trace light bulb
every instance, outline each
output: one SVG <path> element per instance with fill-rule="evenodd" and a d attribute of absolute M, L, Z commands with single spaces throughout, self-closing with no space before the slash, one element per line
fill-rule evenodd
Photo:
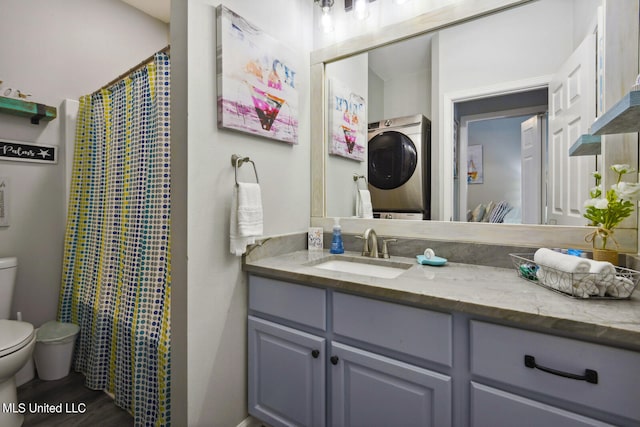
<path fill-rule="evenodd" d="M 362 20 L 366 19 L 369 15 L 368 4 L 368 0 L 355 0 L 354 7 L 354 12 L 355 16 L 358 20 Z"/>
<path fill-rule="evenodd" d="M 332 8 L 328 7 L 323 7 L 322 10 L 322 15 L 320 21 L 320 25 L 324 32 L 325 33 L 329 33 L 333 31 L 333 25 L 332 18 L 330 13 Z"/>

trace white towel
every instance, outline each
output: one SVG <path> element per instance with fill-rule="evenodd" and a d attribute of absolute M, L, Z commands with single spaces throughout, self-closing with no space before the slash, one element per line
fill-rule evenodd
<path fill-rule="evenodd" d="M 609 262 L 602 261 L 588 260 L 591 266 L 590 268 L 591 278 L 594 282 L 594 284 L 598 290 L 598 296 L 604 296 L 608 288 L 613 284 L 616 274 L 615 266 Z"/>
<path fill-rule="evenodd" d="M 611 284 L 607 287 L 606 292 L 609 296 L 619 298 L 628 298 L 632 293 L 634 289 L 634 281 L 626 277 L 620 276 L 616 276 Z"/>
<path fill-rule="evenodd" d="M 590 274 L 591 266 L 590 260 L 553 251 L 545 248 L 540 248 L 534 255 L 534 262 L 538 264 L 539 268 L 536 274 L 539 280 L 544 284 L 559 291 L 567 293 L 574 296 L 587 298 L 591 295 L 597 295 L 598 291 Z"/>
<path fill-rule="evenodd" d="M 373 218 L 373 212 L 371 200 L 371 196 L 369 190 L 358 189 L 357 199 L 357 216 L 360 218 L 369 218 L 369 219 Z"/>
<path fill-rule="evenodd" d="M 263 213 L 260 186 L 256 183 L 240 183 L 234 187 L 231 206 L 230 227 L 230 250 L 233 255 L 240 256 L 246 252 L 246 247 L 251 244 L 255 244 L 255 238 L 261 236 L 263 232 Z"/>

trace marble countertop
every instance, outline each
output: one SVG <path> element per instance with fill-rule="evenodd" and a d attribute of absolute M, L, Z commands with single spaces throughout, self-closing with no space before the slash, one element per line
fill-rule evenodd
<path fill-rule="evenodd" d="M 343 256 L 304 250 L 255 260 L 245 260 L 243 268 L 247 272 L 263 276 L 297 283 L 324 287 L 413 304 L 436 310 L 457 312 L 494 319 L 528 328 L 580 338 L 640 351 L 640 291 L 636 291 L 630 300 L 585 300 L 572 298 L 559 294 L 518 277 L 515 269 L 500 268 L 450 262 L 440 267 L 417 264 L 413 258 L 393 257 L 388 262 L 409 264 L 410 268 L 393 280 L 320 269 L 312 265 L 324 258 Z M 345 252 L 344 257 L 362 257 L 357 253 Z"/>

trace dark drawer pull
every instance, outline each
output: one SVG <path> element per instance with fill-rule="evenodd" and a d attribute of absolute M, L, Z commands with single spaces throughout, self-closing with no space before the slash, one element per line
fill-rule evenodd
<path fill-rule="evenodd" d="M 534 368 L 555 375 L 571 379 L 582 380 L 594 384 L 598 384 L 598 375 L 597 371 L 589 369 L 585 369 L 585 375 L 580 375 L 574 374 L 546 367 L 536 364 L 535 357 L 529 355 L 525 355 L 524 360 L 525 366 L 529 368 Z"/>
<path fill-rule="evenodd" d="M 330 359 L 330 360 L 333 365 L 337 365 L 339 361 L 339 357 L 337 356 L 332 356 Z"/>
<path fill-rule="evenodd" d="M 320 351 L 316 349 L 312 350 L 311 354 L 313 358 L 318 358 L 320 354 Z"/>

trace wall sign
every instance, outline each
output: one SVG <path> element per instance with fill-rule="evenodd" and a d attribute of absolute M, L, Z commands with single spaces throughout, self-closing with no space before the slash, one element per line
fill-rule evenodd
<path fill-rule="evenodd" d="M 0 140 L 0 160 L 24 161 L 53 164 L 57 164 L 57 147 L 49 145 L 35 144 L 30 144 L 14 141 L 4 141 Z"/>

